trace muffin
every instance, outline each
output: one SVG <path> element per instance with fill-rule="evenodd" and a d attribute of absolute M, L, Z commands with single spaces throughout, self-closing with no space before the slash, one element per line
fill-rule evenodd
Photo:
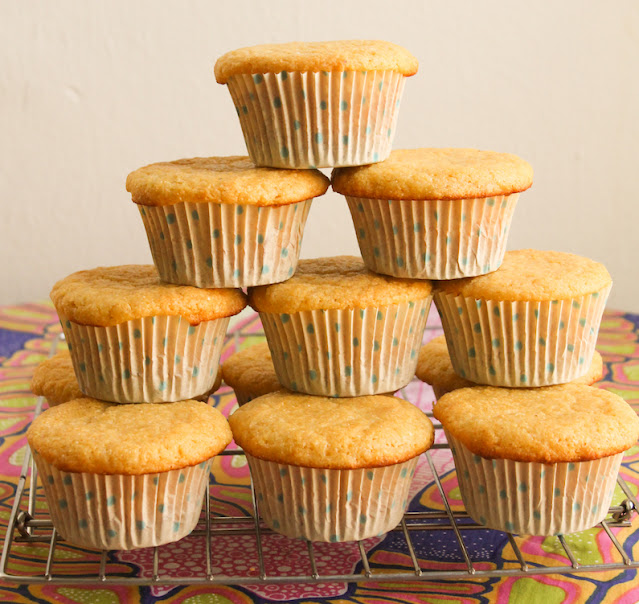
<path fill-rule="evenodd" d="M 34 395 L 44 397 L 51 407 L 85 396 L 79 386 L 73 366 L 71 356 L 68 350 L 63 350 L 58 352 L 50 358 L 43 361 L 36 367 L 31 383 L 31 390 Z M 195 399 L 206 401 L 211 394 L 219 389 L 222 379 L 221 372 L 218 371 L 213 385 L 210 391 Z"/>
<path fill-rule="evenodd" d="M 235 442 L 245 450 L 261 517 L 270 528 L 292 538 L 302 538 L 312 541 L 353 541 L 384 533 L 399 524 L 407 505 L 408 493 L 419 455 L 431 447 L 434 439 L 433 426 L 424 413 L 406 401 L 388 396 L 371 396 L 337 399 L 279 392 L 260 397 L 239 408 L 229 419 Z"/>
<path fill-rule="evenodd" d="M 209 393 L 215 383 L 221 350 L 230 316 L 239 313 L 247 303 L 242 291 L 230 289 L 205 289 L 161 283 L 154 267 L 150 265 L 125 265 L 99 268 L 77 272 L 56 283 L 50 293 L 66 337 L 79 387 L 84 394 L 101 400 L 125 403 L 179 401 Z"/>
<path fill-rule="evenodd" d="M 186 159 L 149 165 L 130 173 L 125 184 L 139 208 L 147 234 L 154 262 L 163 282 L 210 288 L 242 287 L 278 282 L 289 278 L 295 270 L 305 224 L 312 200 L 326 192 L 329 180 L 316 170 L 299 171 L 258 168 L 246 157 L 211 157 Z"/>
<path fill-rule="evenodd" d="M 159 545 L 177 540 L 190 533 L 198 522 L 208 481 L 212 458 L 228 445 L 232 437 L 227 421 L 218 410 L 196 401 L 184 401 L 167 404 L 117 405 L 86 398 L 73 400 L 50 409 L 36 418 L 26 434 L 37 465 L 55 529 L 69 542 L 83 547 L 126 550 Z"/>
<path fill-rule="evenodd" d="M 225 383 L 234 390 L 238 404 L 242 405 L 253 399 L 282 389 L 274 368 L 269 348 L 267 342 L 261 342 L 234 353 L 221 364 L 221 374 Z"/>
<path fill-rule="evenodd" d="M 512 217 L 519 194 L 531 186 L 533 173 L 528 163 L 515 155 L 470 149 L 441 149 L 423 148 L 394 150 L 386 161 L 370 166 L 338 169 L 333 172 L 333 190 L 346 196 L 362 255 L 368 268 L 376 272 L 407 278 L 453 279 L 483 274 L 497 269 L 502 262 Z"/>
<path fill-rule="evenodd" d="M 618 396 L 607 391 L 580 384 L 533 389 L 504 389 L 488 387 L 463 388 L 445 395 L 435 404 L 434 415 L 442 424 L 453 453 L 462 499 L 469 514 L 474 520 L 487 527 L 514 533 L 534 535 L 554 535 L 580 531 L 593 527 L 607 516 L 624 451 L 634 445 L 639 434 L 639 418 L 629 405 Z"/>
<path fill-rule="evenodd" d="M 466 279 L 439 282 L 435 289 L 435 301 L 440 314 L 454 370 L 460 376 L 476 383 L 510 387 L 536 387 L 573 381 L 586 373 L 591 364 L 601 318 L 612 283 L 609 273 L 602 264 L 573 254 L 538 250 L 519 250 L 506 252 L 502 266 L 490 274 Z"/>
<path fill-rule="evenodd" d="M 457 389 L 477 386 L 479 385 L 461 377 L 454 372 L 444 335 L 435 338 L 422 347 L 419 353 L 416 371 L 416 377 L 427 384 L 431 385 L 436 399 L 440 398 L 445 394 Z M 586 373 L 572 382 L 590 385 L 600 380 L 603 375 L 603 361 L 601 356 L 595 349 L 592 362 Z"/>
<path fill-rule="evenodd" d="M 419 62 L 406 49 L 386 41 L 368 40 L 300 42 L 254 46 L 231 51 L 219 58 L 214 68 L 217 83 L 227 84 L 240 120 L 249 155 L 256 165 L 286 168 L 304 168 L 361 165 L 381 161 L 390 153 L 405 78 L 416 73 Z"/>
<path fill-rule="evenodd" d="M 249 299 L 252 307 L 259 312 L 270 349 L 276 374 L 281 384 L 290 390 L 325 396 L 354 396 L 392 392 L 406 385 L 413 377 L 431 300 L 432 287 L 429 281 L 405 280 L 376 274 L 366 269 L 361 259 L 349 256 L 301 260 L 295 275 L 285 283 L 249 289 Z"/>

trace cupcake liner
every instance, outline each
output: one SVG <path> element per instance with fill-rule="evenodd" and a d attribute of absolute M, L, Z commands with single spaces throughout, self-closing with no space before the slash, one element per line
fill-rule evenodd
<path fill-rule="evenodd" d="M 237 111 L 250 157 L 256 165 L 286 168 L 311 168 L 362 165 L 385 160 L 390 153 L 405 76 L 393 71 L 283 72 L 276 74 L 238 74 L 228 79 L 228 87 Z"/>
<path fill-rule="evenodd" d="M 311 310 L 288 314 L 266 313 L 261 311 L 260 315 L 278 379 L 286 389 L 316 395 L 347 397 L 393 392 L 409 383 L 413 377 L 431 300 L 431 296 L 423 299 L 400 304 L 362 309 Z"/>
<path fill-rule="evenodd" d="M 611 286 L 607 286 L 598 292 L 567 300 L 539 301 L 506 301 L 498 302 L 451 295 L 440 291 L 435 293 L 435 303 L 440 314 L 453 367 L 457 374 L 471 381 L 495 386 L 516 387 L 536 387 L 569 382 L 585 374 L 591 364 L 603 311 Z"/>
<path fill-rule="evenodd" d="M 513 533 L 529 535 L 553 535 L 577 532 L 593 527 L 606 517 L 611 503 L 623 453 L 591 461 L 560 463 L 550 465 L 501 459 L 487 459 L 473 454 L 458 440 L 445 431 L 453 453 L 461 495 L 468 514 L 476 521 L 487 527 Z"/>
<path fill-rule="evenodd" d="M 236 389 L 238 388 L 233 388 L 238 406 L 241 406 L 262 395 L 246 390 Z"/>
<path fill-rule="evenodd" d="M 297 203 L 273 206 L 186 202 L 165 206 L 138 206 L 145 227 L 153 259 L 161 280 L 165 282 L 209 288 L 246 287 L 281 282 L 291 277 L 296 269 L 305 223 L 313 200 L 309 199 Z"/>
<path fill-rule="evenodd" d="M 101 400 L 122 403 L 147 403 L 179 401 L 194 398 L 209 392 L 214 385 L 225 334 L 230 318 L 226 317 L 193 325 L 179 316 L 159 316 L 136 319 L 112 326 L 106 327 L 78 324 L 59 314 L 80 388 L 87 396 Z"/>
<path fill-rule="evenodd" d="M 446 280 L 484 274 L 498 269 L 503 259 L 512 218 L 519 194 L 460 200 L 398 200 L 346 197 L 353 221 L 362 256 L 367 267 L 375 272 L 406 278 Z"/>
<path fill-rule="evenodd" d="M 303 538 L 310 541 L 339 542 L 360 540 L 387 532 L 399 524 L 407 506 L 410 487 L 417 463 L 418 456 L 403 463 L 383 467 L 339 470 L 308 468 L 281 464 L 260 459 L 247 455 L 260 513 L 264 521 L 270 528 L 291 538 Z"/>
<path fill-rule="evenodd" d="M 43 486 L 54 527 L 64 539 L 73 544 L 89 548 L 126 550 L 155 546 L 179 540 L 194 529 L 199 519 L 211 466 L 210 459 L 197 465 L 160 473 L 137 475 L 109 475 L 86 473 L 72 473 L 59 470 L 34 451 L 34 457 Z"/>

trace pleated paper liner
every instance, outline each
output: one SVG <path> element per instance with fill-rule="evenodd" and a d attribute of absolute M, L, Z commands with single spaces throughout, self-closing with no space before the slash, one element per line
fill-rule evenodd
<path fill-rule="evenodd" d="M 107 327 L 77 324 L 60 314 L 61 321 L 80 388 L 86 395 L 100 400 L 124 403 L 146 403 L 179 401 L 195 398 L 210 392 L 214 385 L 224 339 L 229 321 L 227 317 L 192 325 L 180 316 L 160 316 L 137 319 Z"/>
<path fill-rule="evenodd" d="M 311 541 L 338 542 L 359 540 L 384 534 L 399 524 L 407 506 L 410 486 L 417 462 L 417 457 L 402 463 L 383 467 L 339 470 L 308 468 L 281 464 L 263 460 L 247 455 L 260 513 L 265 523 L 274 530 L 291 538 L 301 538 Z"/>
<path fill-rule="evenodd" d="M 109 475 L 86 473 L 72 473 L 59 470 L 34 451 L 34 455 L 54 526 L 61 536 L 70 543 L 83 547 L 111 550 L 127 550 L 160 545 L 178 540 L 187 535 L 195 528 L 200 515 L 211 466 L 211 459 L 197 465 L 160 473 L 136 475 Z"/>
<path fill-rule="evenodd" d="M 525 535 L 555 535 L 581 531 L 593 527 L 605 518 L 611 503 L 623 453 L 591 461 L 558 463 L 550 465 L 501 459 L 488 459 L 475 455 L 446 431 L 446 435 L 453 453 L 462 499 L 469 515 L 477 522 L 489 528 Z"/>
<path fill-rule="evenodd" d="M 273 206 L 185 202 L 167 206 L 138 206 L 145 227 L 153 259 L 161 280 L 165 282 L 209 288 L 246 287 L 281 282 L 291 277 L 297 265 L 304 228 L 312 199 L 297 203 Z"/>
<path fill-rule="evenodd" d="M 405 76 L 393 71 L 288 72 L 284 71 L 278 74 L 238 74 L 228 79 L 228 85 L 240 122 L 250 157 L 256 165 L 286 168 L 312 168 L 360 165 L 383 161 L 390 153 Z"/>
<path fill-rule="evenodd" d="M 586 374 L 591 364 L 603 311 L 611 286 L 599 291 L 569 300 L 496 302 L 446 294 L 440 291 L 435 291 L 435 303 L 440 314 L 453 367 L 457 374 L 471 381 L 495 386 L 516 387 L 537 387 L 569 382 Z"/>
<path fill-rule="evenodd" d="M 374 272 L 405 278 L 447 280 L 484 274 L 496 270 L 503 260 L 511 221 L 519 194 L 462 200 L 398 200 L 346 197 L 353 221 L 362 256 L 367 267 Z"/>
<path fill-rule="evenodd" d="M 346 397 L 393 392 L 406 385 L 414 377 L 417 360 L 431 299 L 429 298 L 389 306 L 361 309 L 339 309 L 302 311 L 290 314 L 260 313 L 276 373 L 281 384 L 290 390 L 316 395 Z"/>

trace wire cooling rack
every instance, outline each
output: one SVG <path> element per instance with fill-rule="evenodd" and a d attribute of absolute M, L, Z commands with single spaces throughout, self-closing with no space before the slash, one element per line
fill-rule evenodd
<path fill-rule="evenodd" d="M 410 561 L 405 567 L 372 565 L 369 555 L 370 542 L 323 544 L 289 540 L 272 532 L 259 520 L 259 508 L 252 485 L 246 485 L 246 495 L 250 497 L 255 513 L 251 516 L 220 515 L 214 509 L 215 490 L 219 485 L 211 484 L 205 498 L 200 523 L 185 540 L 200 542 L 201 547 L 189 550 L 202 552 L 201 560 L 190 559 L 189 575 L 185 575 L 177 568 L 170 572 L 159 569 L 163 551 L 173 544 L 151 548 L 147 565 L 122 563 L 116 552 L 90 550 L 68 546 L 54 528 L 45 505 L 41 486 L 37 485 L 37 470 L 27 446 L 0 560 L 0 579 L 24 584 L 47 583 L 59 584 L 160 585 L 164 584 L 179 585 L 210 584 L 244 585 L 296 583 L 432 581 L 490 577 L 517 577 L 544 574 L 559 574 L 636 569 L 639 565 L 632 557 L 631 544 L 617 538 L 613 529 L 631 526 L 639 505 L 627 483 L 620 476 L 617 482 L 625 497 L 620 504 L 611 506 L 607 518 L 598 525 L 598 542 L 605 535 L 618 555 L 615 562 L 582 564 L 564 536 L 548 537 L 556 542 L 552 549 L 556 555 L 547 558 L 548 566 L 536 559 L 528 561 L 518 544 L 519 537 L 505 532 L 504 547 L 510 546 L 516 562 L 495 562 L 475 559 L 467 541 L 472 531 L 491 531 L 473 521 L 465 511 L 453 510 L 430 451 L 423 454 L 442 502 L 442 509 L 405 513 L 401 523 L 389 533 L 402 541 L 393 547 L 403 551 Z M 243 572 L 227 574 L 214 566 L 213 558 L 225 538 L 238 539 L 243 537 L 250 538 L 249 550 L 254 553 L 253 563 L 245 566 Z M 438 532 L 453 534 L 457 549 L 456 564 L 443 566 L 432 562 L 441 559 L 434 549 L 433 560 L 426 559 L 423 552 L 417 553 L 414 541 L 426 533 L 434 534 Z M 264 544 L 271 538 L 286 539 L 287 547 L 303 553 L 303 562 L 295 567 L 306 566 L 305 572 L 283 573 L 267 570 L 277 565 L 269 564 L 269 550 Z M 360 570 L 350 573 L 324 572 L 317 550 L 325 547 L 338 550 L 356 561 L 350 566 Z M 449 448 L 440 435 L 431 451 Z M 243 456 L 243 451 L 237 449 L 224 451 L 221 456 Z M 44 399 L 38 398 L 35 416 L 40 413 Z M 240 338 L 231 335 L 237 348 Z M 73 557 L 76 564 L 68 566 L 69 557 Z M 435 422 L 436 432 L 441 432 L 441 427 Z"/>

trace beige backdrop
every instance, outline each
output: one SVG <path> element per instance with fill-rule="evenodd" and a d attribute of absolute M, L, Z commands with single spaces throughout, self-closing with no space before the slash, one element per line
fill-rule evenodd
<path fill-rule="evenodd" d="M 638 0 L 592 1 L 583 0 L 423 1 L 419 0 L 229 1 L 112 0 L 108 1 L 0 1 L 0 191 L 3 209 L 0 231 L 2 270 L 0 305 L 47 297 L 52 283 L 74 270 L 108 264 L 151 262 L 142 223 L 123 185 L 128 172 L 150 162 L 199 155 L 245 154 L 244 143 L 228 91 L 214 82 L 213 63 L 226 50 L 257 43 L 323 39 L 380 38 L 403 44 L 421 60 L 418 74 L 407 82 L 394 147 L 463 146 L 513 152 L 529 160 L 536 170 L 534 187 L 520 197 L 508 247 L 568 250 L 605 262 L 615 281 L 609 306 L 639 312 L 638 247 L 639 203 L 636 180 L 639 169 L 639 8 Z M 301 254 L 306 257 L 359 252 L 344 199 L 332 193 L 314 202 Z"/>

